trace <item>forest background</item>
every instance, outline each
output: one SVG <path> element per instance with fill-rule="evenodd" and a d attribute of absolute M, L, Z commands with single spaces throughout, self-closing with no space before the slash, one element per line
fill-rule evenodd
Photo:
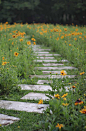
<path fill-rule="evenodd" d="M 57 24 L 55 23 L 62 24 L 72 24 L 72 23 L 80 25 L 85 25 L 86 23 L 86 0 L 0 0 L 0 22 L 4 23 L 4 22 L 8 21 L 11 24 L 15 23 L 13 22 L 22 23 L 37 23 L 48 23 Z"/>

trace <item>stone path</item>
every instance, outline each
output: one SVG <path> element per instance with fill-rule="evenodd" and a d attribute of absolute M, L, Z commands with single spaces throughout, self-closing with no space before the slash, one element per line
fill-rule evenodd
<path fill-rule="evenodd" d="M 33 48 L 33 49 L 37 56 L 37 60 L 34 60 L 34 62 L 40 62 L 42 63 L 44 67 L 35 67 L 36 70 L 42 70 L 43 74 L 44 75 L 31 75 L 31 78 L 38 77 L 36 78 L 41 78 L 39 79 L 38 80 L 37 85 L 33 85 L 21 84 L 17 85 L 21 87 L 21 90 L 30 90 L 31 92 L 22 97 L 21 100 L 25 99 L 28 100 L 38 100 L 43 99 L 41 100 L 46 100 L 46 101 L 50 99 L 43 93 L 45 91 L 52 90 L 51 86 L 50 86 L 47 84 L 52 83 L 52 80 L 48 80 L 50 78 L 64 78 L 62 77 L 74 78 L 75 76 L 76 75 L 71 75 L 61 76 L 61 75 L 60 71 L 64 69 L 72 69 L 70 70 L 75 69 L 76 71 L 76 68 L 68 66 L 64 66 L 64 64 L 60 62 L 68 62 L 68 60 L 61 60 L 57 62 L 57 60 L 53 58 L 55 57 L 53 56 L 60 57 L 60 55 L 58 54 L 51 54 L 48 52 L 52 50 L 48 49 L 41 49 L 40 46 L 36 45 Z M 14 110 L 21 111 L 32 112 L 43 113 L 44 109 L 45 111 L 46 109 L 49 105 L 48 104 L 44 104 L 32 103 L 26 102 L 12 101 L 0 100 L 0 107 L 1 109 Z M 2 114 L 0 114 L 0 123 L 2 126 L 5 125 L 11 124 L 16 121 L 21 120 L 18 118 L 9 116 Z M 64 87 L 66 92 L 68 92 L 70 87 Z M 41 91 L 41 93 L 34 92 L 32 91 Z M 43 77 L 46 80 L 42 80 Z M 46 82 L 47 85 L 45 85 Z M 62 89 L 59 90 L 62 91 Z M 47 77 L 48 79 L 46 79 Z"/>

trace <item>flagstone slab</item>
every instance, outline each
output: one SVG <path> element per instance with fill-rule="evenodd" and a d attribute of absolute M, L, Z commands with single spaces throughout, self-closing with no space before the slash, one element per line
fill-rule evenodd
<path fill-rule="evenodd" d="M 36 50 L 41 52 L 42 51 L 51 51 L 51 49 L 38 49 Z"/>
<path fill-rule="evenodd" d="M 77 69 L 77 68 L 69 66 L 65 66 L 63 67 L 35 67 L 35 69 L 42 70 L 57 70 L 70 69 Z"/>
<path fill-rule="evenodd" d="M 44 104 L 32 103 L 24 102 L 12 101 L 0 100 L 0 107 L 1 109 L 14 110 L 21 111 L 32 112 L 43 113 L 43 110 L 47 110 L 46 109 L 49 105 L 48 104 Z"/>
<path fill-rule="evenodd" d="M 47 83 L 45 84 L 52 83 L 51 79 L 50 81 L 46 80 L 38 80 L 37 84 L 43 84 Z"/>
<path fill-rule="evenodd" d="M 52 90 L 52 87 L 48 85 L 32 85 L 22 84 L 17 85 L 21 87 L 21 90 L 27 90 L 40 91 L 45 91 Z M 34 76 L 33 75 L 33 77 L 34 77 Z"/>
<path fill-rule="evenodd" d="M 61 62 L 70 62 L 67 60 L 60 60 L 62 61 L 58 61 Z"/>
<path fill-rule="evenodd" d="M 58 75 L 31 75 L 31 78 L 35 78 L 33 77 L 40 78 L 53 78 L 51 79 L 55 78 L 59 79 L 60 78 L 66 78 L 66 77 L 70 78 L 74 78 L 76 76 L 74 75 L 64 75 L 66 76 Z"/>
<path fill-rule="evenodd" d="M 52 63 L 43 63 L 44 66 L 61 66 L 65 64 Z"/>
<path fill-rule="evenodd" d="M 49 100 L 49 96 L 48 98 L 45 94 L 41 93 L 37 93 L 31 92 L 27 94 L 20 99 L 24 99 L 35 100 L 41 100 L 39 99 L 45 100 Z"/>
<path fill-rule="evenodd" d="M 42 52 L 38 51 L 34 53 L 41 54 L 48 54 L 50 52 Z"/>
<path fill-rule="evenodd" d="M 39 59 L 54 59 L 54 57 L 36 57 Z"/>
<path fill-rule="evenodd" d="M 1 126 L 5 126 L 6 124 L 6 126 L 15 122 L 19 121 L 20 119 L 16 117 L 6 115 L 2 114 L 0 114 L 0 124 Z"/>
<path fill-rule="evenodd" d="M 61 74 L 61 72 L 59 71 L 42 71 L 44 75 L 45 74 Z M 65 73 L 67 74 L 66 70 Z"/>
<path fill-rule="evenodd" d="M 34 62 L 57 62 L 57 60 L 34 60 Z"/>
<path fill-rule="evenodd" d="M 36 56 L 60 56 L 60 54 L 39 54 Z"/>

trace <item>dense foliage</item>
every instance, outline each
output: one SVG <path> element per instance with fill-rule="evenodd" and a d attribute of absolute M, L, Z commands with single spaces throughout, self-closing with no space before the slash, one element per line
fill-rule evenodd
<path fill-rule="evenodd" d="M 10 23 L 16 22 L 20 22 L 27 23 L 25 22 L 31 23 L 35 21 L 36 22 L 52 23 L 57 24 L 55 23 L 65 24 L 65 23 L 69 24 L 73 23 L 78 24 L 85 24 L 86 22 L 85 11 L 86 13 L 86 1 L 84 0 L 51 0 L 17 0 L 0 0 L 0 22 L 4 22 L 8 21 Z"/>

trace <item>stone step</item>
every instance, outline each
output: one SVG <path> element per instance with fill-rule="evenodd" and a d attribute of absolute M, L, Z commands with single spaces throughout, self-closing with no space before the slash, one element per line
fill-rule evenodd
<path fill-rule="evenodd" d="M 65 64 L 52 63 L 43 63 L 44 66 L 61 66 Z"/>
<path fill-rule="evenodd" d="M 51 86 L 47 85 L 32 85 L 22 84 L 17 85 L 21 87 L 21 90 L 27 90 L 40 91 L 45 91 L 52 90 Z"/>
<path fill-rule="evenodd" d="M 45 80 L 38 80 L 37 84 L 43 84 L 47 83 L 46 84 L 54 82 L 50 80 L 51 81 Z"/>
<path fill-rule="evenodd" d="M 43 51 L 51 51 L 51 49 L 39 49 L 35 50 L 40 52 Z"/>
<path fill-rule="evenodd" d="M 60 54 L 45 54 L 41 53 L 43 54 L 39 54 L 36 56 L 60 56 Z"/>
<path fill-rule="evenodd" d="M 0 125 L 2 126 L 6 126 L 15 122 L 19 121 L 20 119 L 16 117 L 6 115 L 2 114 L 0 114 Z"/>
<path fill-rule="evenodd" d="M 48 54 L 50 52 L 41 52 L 38 51 L 34 53 L 41 54 Z"/>
<path fill-rule="evenodd" d="M 0 100 L 0 107 L 1 109 L 14 110 L 21 111 L 32 112 L 43 113 L 43 110 L 47 110 L 46 109 L 49 105 L 48 104 L 44 104 L 32 103 L 24 102 L 12 101 Z"/>
<path fill-rule="evenodd" d="M 57 62 L 57 60 L 34 60 L 34 62 Z"/>
<path fill-rule="evenodd" d="M 44 93 L 37 93 L 31 92 L 27 94 L 20 99 L 24 99 L 35 100 L 41 100 L 39 99 L 45 100 L 49 100 L 49 96 L 48 98 Z"/>
<path fill-rule="evenodd" d="M 54 59 L 54 57 L 37 57 L 37 59 Z"/>
<path fill-rule="evenodd" d="M 44 75 L 45 74 L 61 74 L 61 72 L 59 71 L 42 71 Z M 65 73 L 67 74 L 66 70 Z"/>
<path fill-rule="evenodd" d="M 31 75 L 30 74 L 31 78 L 37 77 L 35 78 L 53 78 L 51 79 L 55 78 L 59 79 L 60 78 L 74 78 L 76 76 L 74 75 L 64 75 L 66 76 L 58 75 Z"/>
<path fill-rule="evenodd" d="M 77 68 L 69 66 L 66 66 L 62 67 L 35 67 L 36 71 L 37 69 L 40 70 L 57 70 L 70 69 L 77 69 Z"/>

